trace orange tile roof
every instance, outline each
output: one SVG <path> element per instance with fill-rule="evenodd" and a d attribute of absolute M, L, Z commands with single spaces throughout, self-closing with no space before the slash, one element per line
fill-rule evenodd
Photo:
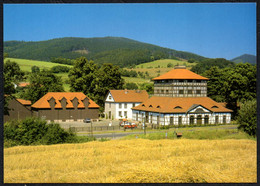
<path fill-rule="evenodd" d="M 86 98 L 89 99 L 89 104 L 88 108 L 99 108 L 99 106 L 93 101 L 84 94 L 85 93 L 79 92 L 49 92 L 46 94 L 31 106 L 34 108 L 51 108 L 49 103 L 48 100 L 51 100 L 49 99 L 54 98 L 55 100 L 55 108 L 62 108 L 60 101 L 63 97 L 66 98 L 67 102 L 66 108 L 74 108 L 73 105 L 73 103 L 71 102 L 75 97 L 78 98 L 78 103 L 79 101 L 78 108 L 85 108 L 85 107 L 82 101 L 83 100 Z"/>
<path fill-rule="evenodd" d="M 158 77 L 151 79 L 153 80 L 157 80 L 174 79 L 186 79 L 203 80 L 209 80 L 209 79 L 199 75 L 187 69 L 174 69 Z"/>
<path fill-rule="evenodd" d="M 17 101 L 24 105 L 31 105 L 31 101 L 27 100 L 20 99 L 16 99 Z"/>
<path fill-rule="evenodd" d="M 18 86 L 21 87 L 25 87 L 31 84 L 26 82 L 21 82 L 21 84 L 20 82 Z"/>
<path fill-rule="evenodd" d="M 110 90 L 110 92 L 116 103 L 117 102 L 142 102 L 146 101 L 149 97 L 149 96 L 146 90 Z"/>
<path fill-rule="evenodd" d="M 234 112 L 231 110 L 226 108 L 221 104 L 216 102 L 210 98 L 208 97 L 182 97 L 184 98 L 176 97 L 159 97 L 155 96 L 148 99 L 148 100 L 133 108 L 131 109 L 135 110 L 148 111 L 152 112 L 167 113 L 184 113 L 190 110 L 196 107 L 194 106 L 200 105 L 209 110 L 213 112 Z"/>

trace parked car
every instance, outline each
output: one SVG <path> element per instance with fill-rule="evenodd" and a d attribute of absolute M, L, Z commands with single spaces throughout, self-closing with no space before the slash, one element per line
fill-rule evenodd
<path fill-rule="evenodd" d="M 137 128 L 137 124 L 128 122 L 126 123 L 125 123 L 124 127 L 123 125 L 124 129 L 133 128 Z"/>
<path fill-rule="evenodd" d="M 91 123 L 91 119 L 90 118 L 86 118 L 82 121 L 85 123 Z"/>

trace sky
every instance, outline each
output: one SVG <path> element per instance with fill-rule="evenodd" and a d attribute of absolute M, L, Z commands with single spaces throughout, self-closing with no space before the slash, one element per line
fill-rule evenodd
<path fill-rule="evenodd" d="M 108 36 L 123 37 L 172 49 L 190 52 L 210 58 L 222 58 L 231 59 L 244 54 L 249 54 L 256 55 L 256 3 L 149 3 L 113 4 L 108 4 L 4 4 L 4 33 L 4 41 L 16 40 L 21 41 L 40 41 L 65 37 L 104 37 Z"/>

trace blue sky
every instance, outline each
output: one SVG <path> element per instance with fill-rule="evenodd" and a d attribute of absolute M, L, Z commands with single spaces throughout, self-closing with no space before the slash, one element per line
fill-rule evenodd
<path fill-rule="evenodd" d="M 215 58 L 223 58 L 230 59 L 246 53 L 256 55 L 256 3 L 157 3 L 141 4 L 136 4 L 4 4 L 4 41 L 16 40 L 31 41 L 39 41 L 65 37 L 98 37 L 113 36 L 124 37 L 168 48 L 195 53 L 206 57 Z"/>

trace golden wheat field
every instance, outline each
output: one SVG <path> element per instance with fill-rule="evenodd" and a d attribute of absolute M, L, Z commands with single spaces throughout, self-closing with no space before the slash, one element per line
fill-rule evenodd
<path fill-rule="evenodd" d="M 252 140 L 190 140 L 186 139 L 170 140 L 156 140 L 136 139 L 134 140 L 116 140 L 101 142 L 97 141 L 80 144 L 69 144 L 45 146 L 20 146 L 4 149 L 4 183 L 105 183 L 177 183 L 181 182 L 185 183 L 202 182 L 218 183 L 229 182 L 256 182 L 257 178 L 256 141 Z"/>

